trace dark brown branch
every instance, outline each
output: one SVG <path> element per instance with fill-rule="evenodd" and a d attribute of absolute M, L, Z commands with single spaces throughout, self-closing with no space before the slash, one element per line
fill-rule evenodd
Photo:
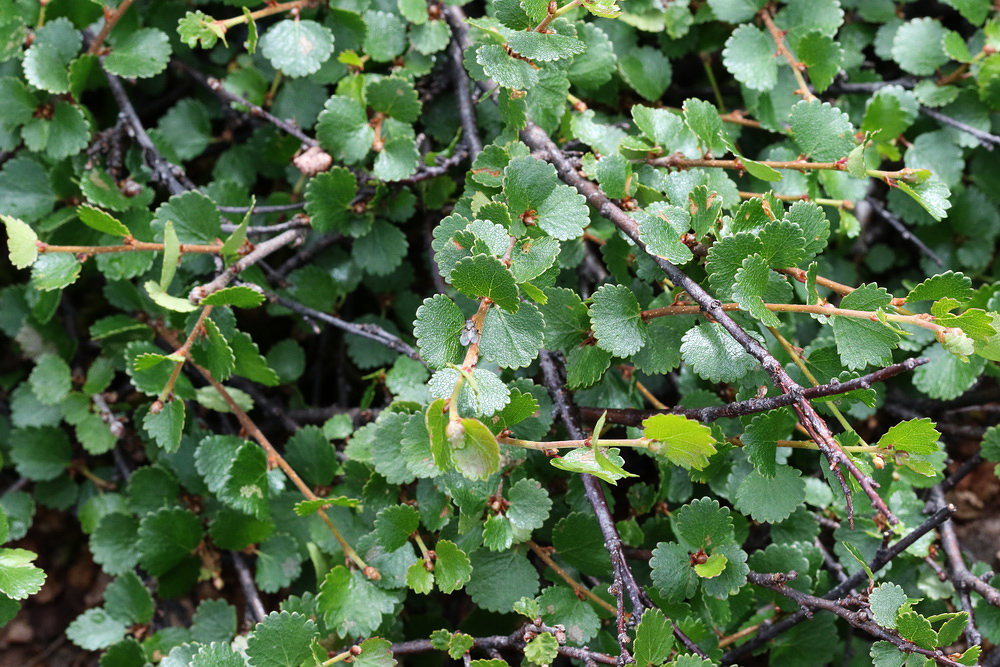
<path fill-rule="evenodd" d="M 127 133 L 139 145 L 145 160 L 152 170 L 154 179 L 164 185 L 171 195 L 188 191 L 195 187 L 187 178 L 182 168 L 169 162 L 159 151 L 144 128 L 134 107 L 131 103 L 119 78 L 103 68 L 103 57 L 101 57 L 102 68 L 112 93 L 127 124 Z"/>
<path fill-rule="evenodd" d="M 374 324 L 359 324 L 346 321 L 329 314 L 310 308 L 284 296 L 264 291 L 264 296 L 273 303 L 277 303 L 306 318 L 322 321 L 344 331 L 379 343 L 393 350 L 423 363 L 422 359 L 417 351 L 399 337 Z"/>
<path fill-rule="evenodd" d="M 475 110 L 469 90 L 470 81 L 463 62 L 463 53 L 468 46 L 467 32 L 463 30 L 464 26 L 460 11 L 457 7 L 446 6 L 444 10 L 445 16 L 452 29 L 454 36 L 449 46 L 449 64 L 458 102 L 458 109 L 463 131 L 463 139 L 469 151 L 470 159 L 474 159 L 482 150 L 482 142 L 479 136 L 476 124 Z"/>
<path fill-rule="evenodd" d="M 1000 136 L 995 135 L 978 129 L 935 110 L 921 105 L 920 112 L 942 124 L 946 125 L 967 133 L 971 135 L 977 139 L 982 147 L 991 152 L 995 146 L 1000 146 Z"/>
<path fill-rule="evenodd" d="M 884 220 L 906 241 L 910 243 L 939 266 L 944 267 L 945 265 L 944 261 L 920 239 L 910 231 L 902 221 L 895 215 L 888 210 L 881 202 L 874 198 L 868 197 L 864 201 Z"/>
<path fill-rule="evenodd" d="M 853 523 L 853 510 L 849 488 L 840 469 L 841 465 L 848 470 L 871 501 L 874 508 L 893 524 L 900 522 L 876 491 L 876 483 L 862 472 L 835 440 L 826 423 L 803 395 L 804 389 L 789 376 L 781 364 L 763 345 L 753 338 L 723 310 L 721 302 L 713 297 L 674 264 L 664 258 L 648 253 L 658 266 L 665 271 L 674 284 L 681 287 L 717 322 L 752 356 L 760 362 L 775 384 L 782 392 L 793 396 L 792 404 L 802 424 L 828 460 L 831 469 L 841 483 L 848 505 L 848 515 Z M 645 252 L 646 248 L 640 237 L 637 223 L 611 200 L 593 183 L 581 176 L 564 157 L 555 144 L 541 128 L 529 122 L 527 128 L 521 133 L 522 139 L 532 150 L 545 152 L 562 180 L 577 189 L 598 212 L 613 223 Z"/>
<path fill-rule="evenodd" d="M 948 505 L 939 509 L 931 516 L 896 543 L 878 550 L 869 565 L 872 572 L 877 572 L 893 559 L 908 548 L 924 535 L 942 524 L 955 512 L 955 506 Z M 764 627 L 754 638 L 732 649 L 722 656 L 722 664 L 733 664 L 742 660 L 754 649 L 780 635 L 808 618 L 808 613 L 801 609 L 782 620 Z M 867 573 L 862 568 L 822 596 L 827 600 L 837 600 L 867 580 Z"/>
<path fill-rule="evenodd" d="M 792 394 L 782 394 L 773 397 L 757 398 L 731 403 L 721 406 L 713 406 L 702 408 L 685 408 L 677 407 L 670 410 L 670 414 L 679 414 L 698 421 L 707 422 L 722 418 L 731 418 L 770 410 L 791 405 L 796 401 Z M 859 389 L 867 389 L 872 385 L 916 368 L 929 362 L 928 358 L 911 358 L 858 378 L 844 382 L 834 382 L 804 389 L 802 395 L 806 400 L 842 394 Z M 614 409 L 579 407 L 580 415 L 589 421 L 595 420 L 606 411 L 608 423 L 632 426 L 640 426 L 644 420 L 654 415 L 665 413 L 660 410 Z"/>
<path fill-rule="evenodd" d="M 786 581 L 795 580 L 794 573 L 784 574 L 766 574 L 750 571 L 748 575 L 748 581 L 756 585 L 776 592 L 793 601 L 804 609 L 820 609 L 837 615 L 852 626 L 865 632 L 878 639 L 892 643 L 901 651 L 908 654 L 917 653 L 933 660 L 938 664 L 953 667 L 959 667 L 960 663 L 946 657 L 938 651 L 921 648 L 892 631 L 882 627 L 873 621 L 869 612 L 865 608 L 854 612 L 845 607 L 848 600 L 837 601 L 821 598 L 801 592 L 786 585 Z"/>
<path fill-rule="evenodd" d="M 246 600 L 247 606 L 251 613 L 253 622 L 262 622 L 267 615 L 266 609 L 257 590 L 256 584 L 242 555 L 235 551 L 231 551 L 230 555 L 236 568 L 239 581 Z"/>

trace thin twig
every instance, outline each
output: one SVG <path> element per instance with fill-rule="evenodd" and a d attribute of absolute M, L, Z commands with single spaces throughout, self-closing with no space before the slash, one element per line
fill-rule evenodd
<path fill-rule="evenodd" d="M 241 272 L 254 265 L 275 252 L 289 245 L 295 246 L 301 244 L 305 237 L 305 230 L 297 228 L 288 230 L 279 235 L 258 244 L 254 250 L 233 263 L 210 282 L 193 288 L 189 295 L 189 300 L 198 305 L 208 296 L 226 287 Z"/>
<path fill-rule="evenodd" d="M 444 8 L 445 16 L 452 28 L 454 36 L 449 46 L 449 60 L 451 73 L 458 102 L 458 109 L 463 131 L 463 139 L 469 151 L 470 158 L 474 159 L 482 150 L 482 142 L 479 136 L 476 124 L 475 110 L 469 90 L 470 81 L 463 62 L 463 47 L 459 33 L 454 24 L 461 19 L 455 19 L 456 14 L 450 6 Z"/>
<path fill-rule="evenodd" d="M 912 244 L 921 252 L 941 267 L 945 266 L 943 259 L 927 246 L 924 242 L 911 232 L 901 220 L 896 215 L 892 213 L 879 201 L 871 196 L 863 200 L 884 220 L 906 241 Z"/>
<path fill-rule="evenodd" d="M 87 53 L 91 55 L 98 55 L 105 40 L 127 9 L 131 6 L 134 0 L 122 0 L 119 6 L 113 10 L 106 7 L 104 13 L 104 23 L 96 37 L 91 43 L 88 49 Z"/>
<path fill-rule="evenodd" d="M 559 566 L 545 550 L 533 541 L 529 540 L 527 545 L 540 559 L 572 588 L 575 594 L 584 596 L 599 606 L 612 613 L 616 613 L 615 607 L 589 590 L 567 573 L 563 568 Z"/>
<path fill-rule="evenodd" d="M 236 568 L 239 581 L 245 597 L 247 605 L 252 614 L 253 622 L 262 622 L 267 615 L 267 613 L 258 591 L 254 580 L 242 555 L 235 551 L 231 551 L 230 555 Z"/>
<path fill-rule="evenodd" d="M 948 558 L 951 571 L 949 578 L 958 590 L 974 591 L 980 595 L 991 605 L 1000 607 L 1000 591 L 969 571 L 965 564 L 952 520 L 943 522 L 940 529 L 942 546 Z M 943 492 L 938 486 L 931 490 L 931 501 L 940 508 L 946 504 Z"/>
<path fill-rule="evenodd" d="M 329 314 L 308 307 L 286 297 L 264 291 L 265 298 L 281 305 L 304 317 L 322 321 L 346 332 L 366 338 L 382 344 L 391 349 L 423 363 L 419 353 L 411 346 L 397 336 L 374 324 L 358 324 L 346 321 Z"/>
<path fill-rule="evenodd" d="M 936 110 L 922 105 L 919 112 L 945 125 L 952 127 L 969 134 L 976 138 L 982 147 L 991 152 L 995 146 L 1000 146 L 1000 136 L 995 135 L 971 126 L 965 123 L 943 114 Z"/>

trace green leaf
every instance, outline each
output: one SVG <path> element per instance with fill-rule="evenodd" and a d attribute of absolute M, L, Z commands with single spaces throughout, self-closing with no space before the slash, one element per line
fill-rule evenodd
<path fill-rule="evenodd" d="M 519 368 L 527 366 L 536 358 L 543 343 L 543 335 L 544 321 L 537 307 L 530 303 L 523 303 L 514 314 L 492 307 L 485 316 L 479 350 L 483 357 L 498 364 L 502 368 Z"/>
<path fill-rule="evenodd" d="M 421 356 L 431 369 L 439 369 L 451 364 L 460 362 L 464 354 L 460 339 L 465 323 L 465 319 L 457 305 L 445 295 L 438 294 L 433 297 L 427 298 L 417 310 L 413 330 Z"/>
<path fill-rule="evenodd" d="M 690 563 L 690 555 L 687 549 L 679 544 L 673 543 L 659 542 L 653 552 L 650 562 L 652 573 L 652 582 L 662 596 L 669 602 L 679 602 L 694 594 L 698 583 L 697 575 Z"/>
<path fill-rule="evenodd" d="M 385 508 L 378 513 L 375 520 L 374 531 L 377 543 L 388 552 L 395 551 L 407 543 L 411 534 L 417 530 L 420 520 L 419 514 L 414 507 L 407 505 L 393 505 Z"/>
<path fill-rule="evenodd" d="M 848 155 L 855 146 L 854 135 L 855 131 L 848 117 L 844 112 L 828 103 L 813 99 L 800 101 L 792 107 L 789 120 L 793 139 L 805 155 L 816 161 L 824 162 L 837 160 Z"/>
<path fill-rule="evenodd" d="M 360 505 L 359 501 L 345 496 L 327 497 L 300 501 L 294 505 L 294 512 L 299 516 L 307 516 L 315 513 L 319 510 L 331 506 L 337 506 L 353 508 Z"/>
<path fill-rule="evenodd" d="M 370 638 L 360 643 L 361 654 L 354 658 L 353 664 L 359 667 L 394 667 L 396 662 L 391 651 L 391 643 L 385 639 L 377 638 Z"/>
<path fill-rule="evenodd" d="M 946 217 L 952 205 L 949 199 L 951 192 L 948 186 L 941 181 L 932 179 L 917 184 L 911 185 L 903 181 L 896 182 L 898 188 L 910 196 L 936 220 L 940 221 Z"/>
<path fill-rule="evenodd" d="M 171 50 L 168 36 L 160 30 L 153 28 L 141 28 L 114 42 L 110 54 L 103 58 L 103 65 L 110 73 L 127 78 L 147 78 L 157 75 L 165 69 L 169 61 Z"/>
<path fill-rule="evenodd" d="M 733 24 L 738 24 L 753 18 L 758 11 L 765 5 L 765 0 L 708 0 L 708 4 L 716 18 L 722 21 Z"/>
<path fill-rule="evenodd" d="M 375 177 L 388 182 L 401 180 L 409 177 L 416 171 L 419 159 L 419 153 L 415 141 L 412 137 L 404 135 L 397 135 L 387 140 L 384 144 L 376 159 L 373 170 Z"/>
<path fill-rule="evenodd" d="M 230 642 L 235 633 L 237 621 L 236 609 L 223 599 L 209 599 L 200 602 L 192 620 L 191 631 L 193 640 L 203 643 L 220 642 Z"/>
<path fill-rule="evenodd" d="M 486 44 L 478 48 L 475 53 L 476 61 L 490 78 L 503 87 L 518 90 L 528 90 L 537 84 L 539 79 L 537 71 L 526 61 L 511 57 L 501 45 L 495 44 Z"/>
<path fill-rule="evenodd" d="M 241 308 L 253 308 L 262 304 L 265 299 L 264 295 L 257 291 L 247 286 L 233 286 L 231 287 L 225 287 L 204 297 L 201 301 L 201 306 L 231 306 Z"/>
<path fill-rule="evenodd" d="M 708 457 L 716 453 L 715 440 L 709 427 L 680 415 L 659 414 L 645 419 L 642 424 L 644 437 L 657 441 L 660 446 L 655 448 L 651 446 L 650 450 L 663 455 L 673 464 L 688 469 L 700 470 L 708 466 Z"/>
<path fill-rule="evenodd" d="M 841 68 L 844 57 L 844 50 L 832 37 L 818 30 L 813 30 L 800 37 L 796 46 L 796 55 L 807 66 L 811 82 L 818 92 L 823 92 L 831 85 Z"/>
<path fill-rule="evenodd" d="M 633 49 L 619 59 L 618 67 L 623 79 L 631 87 L 645 99 L 652 102 L 659 100 L 672 81 L 672 67 L 671 62 L 659 49 L 647 46 L 643 46 Z"/>
<path fill-rule="evenodd" d="M 225 32 L 222 27 L 214 23 L 214 19 L 200 11 L 187 11 L 184 17 L 179 19 L 177 31 L 182 42 L 192 49 L 199 45 L 205 49 L 211 49 L 219 39 L 225 40 Z"/>
<path fill-rule="evenodd" d="M 450 593 L 460 589 L 471 579 L 472 567 L 470 559 L 458 546 L 447 540 L 439 540 L 435 546 L 436 556 L 434 578 L 439 589 L 444 593 Z"/>
<path fill-rule="evenodd" d="M 504 170 L 503 191 L 508 200 L 511 216 L 534 220 L 540 228 L 560 242 L 578 238 L 590 220 L 586 200 L 574 188 L 560 183 L 553 166 L 530 156 L 519 156 L 512 159 Z"/>
<path fill-rule="evenodd" d="M 482 608 L 493 612 L 506 613 L 511 611 L 515 603 L 522 597 L 534 597 L 538 590 L 538 574 L 525 555 L 514 549 L 498 552 L 479 549 L 471 554 L 472 577 L 465 588 L 475 604 Z"/>
<path fill-rule="evenodd" d="M 499 470 L 500 461 L 498 444 L 492 433 L 483 423 L 476 419 L 466 418 L 449 425 L 449 436 L 452 446 L 451 456 L 457 470 L 467 478 L 485 480 Z"/>
<path fill-rule="evenodd" d="M 558 654 L 559 643 L 555 636 L 547 632 L 544 632 L 539 634 L 526 645 L 523 650 L 526 658 L 530 663 L 537 665 L 548 665 L 552 663 Z"/>
<path fill-rule="evenodd" d="M 351 212 L 350 205 L 357 193 L 357 178 L 347 169 L 339 166 L 315 176 L 309 181 L 305 191 L 306 209 L 311 218 L 310 224 L 315 230 L 323 232 L 339 229 L 349 218 Z"/>
<path fill-rule="evenodd" d="M 434 573 L 428 570 L 424 560 L 419 560 L 410 565 L 407 571 L 406 580 L 407 586 L 416 593 L 423 595 L 429 594 L 433 590 L 435 577 Z"/>
<path fill-rule="evenodd" d="M 777 85 L 777 53 L 773 42 L 764 31 L 749 24 L 742 24 L 727 39 L 722 55 L 725 67 L 737 80 L 751 90 L 769 91 Z"/>
<path fill-rule="evenodd" d="M 748 354 L 718 323 L 702 324 L 692 328 L 683 336 L 681 348 L 682 359 L 700 376 L 713 382 L 735 382 L 757 367 L 759 362 Z"/>
<path fill-rule="evenodd" d="M 418 120 L 421 112 L 422 106 L 415 88 L 409 81 L 398 77 L 392 76 L 368 83 L 365 90 L 368 105 L 377 112 L 383 113 L 387 116 L 406 123 L 412 123 Z"/>
<path fill-rule="evenodd" d="M 680 509 L 676 515 L 675 524 L 677 535 L 695 550 L 733 543 L 735 540 L 733 526 L 733 521 L 729 508 L 721 507 L 718 501 L 710 498 L 705 497 L 693 501 Z"/>
<path fill-rule="evenodd" d="M 362 161 L 371 149 L 375 134 L 373 129 L 369 124 L 365 109 L 355 100 L 349 97 L 334 94 L 326 101 L 323 111 L 319 114 L 316 127 L 316 136 L 323 148 L 329 151 L 334 158 L 347 164 L 352 164 Z M 346 176 L 340 175 L 337 179 L 336 185 L 337 207 L 344 196 L 343 192 L 346 187 Z M 333 188 L 333 183 L 328 186 Z"/>
<path fill-rule="evenodd" d="M 867 100 L 864 118 L 860 129 L 867 132 L 874 132 L 881 131 L 883 139 L 894 138 L 901 134 L 913 124 L 919 112 L 919 103 L 914 93 L 894 85 L 889 85 L 879 90 Z"/>
<path fill-rule="evenodd" d="M 892 629 L 896 628 L 896 619 L 898 610 L 907 602 L 907 596 L 901 587 L 890 582 L 885 582 L 876 587 L 869 595 L 869 603 L 872 616 L 876 623 L 883 627 Z"/>
<path fill-rule="evenodd" d="M 891 448 L 896 450 L 925 455 L 935 453 L 939 450 L 938 441 L 941 434 L 935 429 L 936 423 L 927 418 L 913 419 L 899 423 L 889 429 L 880 439 L 877 444 L 878 447 Z"/>
<path fill-rule="evenodd" d="M 150 280 L 143 285 L 152 300 L 159 306 L 167 310 L 177 312 L 193 312 L 199 309 L 199 306 L 190 302 L 189 300 L 167 294 L 156 281 Z"/>
<path fill-rule="evenodd" d="M 533 61 L 549 62 L 565 59 L 583 53 L 586 49 L 586 45 L 576 38 L 556 33 L 525 32 L 520 31 L 510 34 L 507 40 L 507 45 L 513 52 Z"/>
<path fill-rule="evenodd" d="M 346 636 L 364 636 L 372 634 L 382 622 L 383 614 L 391 614 L 395 605 L 395 598 L 392 593 L 379 589 L 358 570 L 350 571 L 342 565 L 338 565 L 329 571 L 322 582 L 317 600 L 317 610 L 322 614 L 325 625 L 339 634 Z"/>
<path fill-rule="evenodd" d="M 640 622 L 636 629 L 636 634 L 633 655 L 637 667 L 647 667 L 651 665 L 661 665 L 670 655 L 674 641 L 672 624 L 668 621 L 660 609 L 650 609 L 643 614 Z"/>
<path fill-rule="evenodd" d="M 283 20 L 270 27 L 260 40 L 261 52 L 271 63 L 274 68 L 293 78 L 306 76 L 317 72 L 323 63 L 329 59 L 334 49 L 334 35 L 328 28 L 314 21 L 296 18 Z"/>
<path fill-rule="evenodd" d="M 633 213 L 633 218 L 638 222 L 640 238 L 647 247 L 647 251 L 664 258 L 676 264 L 685 264 L 693 258 L 691 250 L 681 241 L 681 237 L 688 232 L 692 225 L 690 212 L 679 206 L 670 206 L 656 202 L 652 204 L 643 211 Z"/>
<path fill-rule="evenodd" d="M 201 521 L 188 510 L 178 507 L 160 509 L 143 517 L 138 528 L 138 541 L 135 546 L 139 553 L 139 560 L 143 567 L 153 576 L 160 576 L 189 556 L 199 544 L 202 538 Z"/>
<path fill-rule="evenodd" d="M 72 448 L 67 437 L 63 431 L 53 425 L 28 428 L 16 429 L 9 432 L 8 441 L 10 447 L 9 454 L 19 474 L 33 481 L 49 481 L 55 479 L 65 472 L 72 459 Z"/>
<path fill-rule="evenodd" d="M 32 564 L 37 557 L 36 553 L 23 549 L 0 548 L 0 592 L 14 600 L 21 600 L 39 592 L 46 579 L 46 574 L 39 568 Z"/>
<path fill-rule="evenodd" d="M 12 265 L 16 268 L 21 269 L 26 268 L 34 264 L 38 256 L 37 244 L 39 239 L 29 225 L 17 218 L 0 214 L 0 218 L 7 229 L 9 258 Z"/>
<path fill-rule="evenodd" d="M 235 355 L 214 320 L 206 318 L 203 323 L 206 334 L 193 350 L 195 361 L 206 368 L 215 380 L 224 381 L 228 379 L 235 367 Z"/>
<path fill-rule="evenodd" d="M 938 67 L 947 63 L 949 59 L 942 46 L 946 31 L 938 20 L 921 16 L 906 22 L 897 29 L 893 38 L 891 53 L 893 58 L 903 70 L 911 74 L 922 76 L 932 75 Z"/>
<path fill-rule="evenodd" d="M 80 49 L 82 42 L 81 34 L 73 26 L 69 19 L 62 17 L 49 21 L 35 31 L 31 45 L 24 54 L 23 66 L 25 77 L 32 86 L 54 94 L 69 92 L 68 66 Z"/>
<path fill-rule="evenodd" d="M 80 107 L 64 101 L 58 101 L 54 105 L 50 118 L 35 117 L 23 126 L 21 133 L 27 147 L 31 150 L 39 153 L 44 152 L 48 157 L 57 160 L 77 154 L 87 147 L 91 134 L 91 127 L 86 115 Z"/>
<path fill-rule="evenodd" d="M 86 204 L 77 207 L 76 211 L 79 218 L 83 223 L 92 228 L 105 234 L 120 237 L 126 237 L 132 234 L 130 230 L 118 220 L 109 214 L 99 209 Z"/>
<path fill-rule="evenodd" d="M 68 364 L 60 357 L 54 354 L 44 354 L 36 359 L 36 364 L 29 377 L 29 383 L 35 395 L 40 402 L 46 405 L 57 405 L 64 400 L 72 388 L 71 370 Z"/>
<path fill-rule="evenodd" d="M 709 102 L 693 98 L 686 99 L 683 107 L 685 124 L 698 139 L 705 152 L 718 156 L 724 155 L 727 149 L 726 143 L 719 134 L 723 132 L 722 122 L 719 117 L 717 108 Z"/>
<path fill-rule="evenodd" d="M 880 321 L 867 319 L 842 316 L 834 316 L 832 320 L 837 349 L 845 366 L 850 369 L 862 369 L 869 365 L 886 365 L 891 362 L 891 351 L 895 348 L 900 336 Z M 843 298 L 841 302 L 841 308 L 851 310 L 878 311 L 889 305 L 892 297 L 883 289 L 873 283 L 863 285 Z"/>
<path fill-rule="evenodd" d="M 906 609 L 899 612 L 896 619 L 896 629 L 900 636 L 911 641 L 922 648 L 933 649 L 938 645 L 938 635 L 932 628 L 930 621 L 916 612 Z"/>
<path fill-rule="evenodd" d="M 28 243 L 34 246 L 25 228 L 9 221 L 19 218 L 28 223 L 34 222 L 46 215 L 52 210 L 55 200 L 48 171 L 38 162 L 28 157 L 20 156 L 7 161 L 0 169 L 0 209 L 8 234 L 8 249 L 14 249 L 10 246 L 12 234 L 16 234 L 18 268 L 25 268 L 28 257 L 34 257 L 34 252 L 28 248 Z M 16 232 L 10 231 L 16 227 Z"/>
<path fill-rule="evenodd" d="M 721 553 L 716 553 L 707 558 L 706 562 L 695 564 L 694 569 L 696 573 L 700 578 L 709 579 L 717 577 L 723 573 L 728 563 L 728 558 Z"/>
<path fill-rule="evenodd" d="M 94 608 L 86 611 L 75 619 L 66 629 L 66 635 L 74 644 L 86 650 L 98 650 L 106 648 L 118 641 L 126 634 L 126 625 L 115 619 L 102 608 Z"/>
<path fill-rule="evenodd" d="M 500 515 L 491 515 L 486 519 L 483 529 L 483 546 L 492 551 L 503 551 L 509 548 L 513 542 L 513 529 L 509 520 L 506 516 Z"/>
<path fill-rule="evenodd" d="M 787 439 L 794 424 L 794 420 L 790 412 L 786 410 L 772 410 L 754 417 L 741 436 L 744 450 L 757 471 L 766 477 L 774 477 L 776 468 L 776 451 L 777 441 L 781 439 Z M 810 362 L 814 359 L 811 354 Z"/>
<path fill-rule="evenodd" d="M 283 611 L 270 613 L 259 623 L 254 628 L 253 632 L 248 636 L 246 652 L 252 667 L 299 667 L 310 655 L 309 644 L 319 633 L 314 621 L 301 614 Z"/>
<path fill-rule="evenodd" d="M 762 298 L 767 292 L 772 273 L 769 269 L 767 261 L 759 254 L 755 253 L 744 259 L 742 265 L 737 271 L 734 278 L 733 295 L 734 299 L 740 306 L 744 310 L 767 326 L 775 327 L 780 325 L 780 321 L 776 315 L 767 309 Z"/>
<path fill-rule="evenodd" d="M 406 44 L 405 25 L 398 17 L 391 13 L 383 11 L 365 11 L 363 16 L 367 29 L 364 41 L 364 51 L 376 62 L 390 62 L 404 52 Z"/>
<path fill-rule="evenodd" d="M 166 453 L 175 452 L 179 448 L 185 422 L 185 408 L 182 400 L 175 400 L 165 403 L 160 411 L 155 413 L 151 410 L 143 417 L 143 427 L 152 437 L 158 446 Z"/>
<path fill-rule="evenodd" d="M 516 313 L 519 307 L 518 290 L 513 276 L 508 268 L 497 258 L 491 255 L 480 254 L 460 260 L 451 274 L 452 285 L 461 293 L 471 298 L 489 298 L 500 307 L 511 313 Z"/>
<path fill-rule="evenodd" d="M 973 297 L 974 293 L 971 279 L 963 274 L 949 270 L 945 273 L 936 275 L 925 280 L 910 291 L 906 298 L 906 302 L 927 301 L 936 301 L 945 297 L 956 299 L 961 305 Z"/>
<path fill-rule="evenodd" d="M 641 309 L 633 292 L 625 286 L 607 284 L 602 286 L 592 295 L 593 303 L 590 309 L 590 318 L 592 327 L 599 346 L 617 357 L 628 357 L 641 349 L 646 340 L 646 325 L 641 316 Z"/>
<path fill-rule="evenodd" d="M 798 469 L 783 465 L 777 467 L 773 478 L 766 477 L 756 470 L 749 473 L 740 484 L 736 492 L 736 508 L 749 515 L 756 521 L 775 523 L 783 521 L 795 511 L 805 499 L 805 484 Z"/>
<path fill-rule="evenodd" d="M 145 624 L 151 621 L 154 611 L 154 605 L 153 598 L 150 592 L 134 572 L 127 572 L 117 578 L 108 585 L 104 592 L 105 610 L 115 619 L 130 626 L 136 624 Z"/>
<path fill-rule="evenodd" d="M 588 447 L 581 447 L 570 451 L 559 457 L 555 457 L 550 460 L 551 466 L 570 472 L 593 475 L 608 483 L 615 485 L 619 479 L 634 476 L 623 469 L 624 461 L 621 457 L 617 448 L 612 448 L 602 451 L 598 448 Z"/>
<path fill-rule="evenodd" d="M 138 563 L 139 555 L 135 548 L 138 532 L 138 521 L 129 515 L 116 513 L 103 516 L 90 536 L 90 550 L 94 559 L 106 573 L 113 575 L 124 574 Z"/>

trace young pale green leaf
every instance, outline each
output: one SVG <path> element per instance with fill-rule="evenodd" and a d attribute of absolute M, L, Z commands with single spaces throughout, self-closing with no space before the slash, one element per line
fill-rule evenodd
<path fill-rule="evenodd" d="M 483 423 L 476 419 L 466 418 L 458 422 L 460 428 L 449 423 L 449 437 L 452 447 L 451 456 L 457 470 L 466 478 L 485 480 L 500 469 L 499 445 L 492 433 Z"/>
<path fill-rule="evenodd" d="M 200 11 L 187 11 L 184 17 L 178 20 L 178 26 L 177 31 L 180 38 L 188 47 L 193 48 L 200 45 L 203 49 L 211 49 L 221 38 L 225 43 L 225 31 L 220 25 L 216 24 L 214 18 Z"/>
<path fill-rule="evenodd" d="M 639 351 L 646 342 L 646 324 L 641 317 L 641 309 L 633 292 L 625 286 L 605 284 L 594 293 L 590 314 L 591 325 L 599 346 L 617 357 L 627 357 Z"/>
<path fill-rule="evenodd" d="M 271 63 L 273 67 L 290 77 L 303 77 L 314 73 L 330 58 L 334 48 L 334 35 L 327 27 L 314 21 L 297 18 L 293 20 L 283 20 L 275 24 L 262 36 L 260 44 L 262 53 Z"/>
<path fill-rule="evenodd" d="M 163 31 L 153 28 L 141 28 L 114 42 L 110 54 L 103 58 L 103 65 L 110 73 L 127 78 L 147 78 L 155 76 L 165 69 L 170 59 L 171 49 L 169 38 Z"/>
<path fill-rule="evenodd" d="M 903 181 L 898 181 L 896 186 L 911 197 L 936 220 L 940 221 L 948 216 L 948 211 L 952 205 L 950 200 L 951 192 L 948 186 L 940 180 L 932 179 L 911 185 Z"/>
<path fill-rule="evenodd" d="M 149 297 L 159 306 L 167 310 L 178 312 L 193 312 L 199 309 L 198 305 L 192 303 L 186 299 L 169 295 L 156 281 L 148 280 L 144 285 Z"/>
<path fill-rule="evenodd" d="M 33 565 L 33 561 L 38 557 L 36 553 L 23 549 L 3 548 L 0 551 L 0 592 L 14 600 L 21 600 L 38 593 L 45 581 L 46 575 L 43 570 Z"/>
<path fill-rule="evenodd" d="M 650 450 L 664 455 L 673 464 L 684 468 L 699 470 L 708 465 L 708 457 L 717 452 L 714 446 L 715 441 L 710 428 L 681 415 L 660 414 L 643 420 L 643 434 L 645 438 L 655 440 L 660 446 L 655 449 L 651 446 Z"/>
<path fill-rule="evenodd" d="M 0 214 L 0 218 L 7 229 L 9 258 L 12 265 L 16 268 L 21 269 L 26 268 L 34 264 L 38 256 L 38 237 L 28 224 L 17 218 L 6 215 Z"/>
<path fill-rule="evenodd" d="M 552 663 L 558 655 L 559 643 L 555 636 L 547 632 L 538 635 L 525 646 L 523 650 L 526 658 L 530 663 L 537 665 L 548 665 Z"/>
<path fill-rule="evenodd" d="M 725 67 L 741 83 L 751 90 L 770 91 L 777 83 L 777 53 L 773 42 L 764 31 L 749 24 L 742 24 L 727 39 L 722 55 Z"/>
<path fill-rule="evenodd" d="M 552 466 L 570 472 L 593 475 L 612 485 L 616 485 L 619 479 L 636 476 L 624 470 L 624 460 L 619 454 L 617 448 L 609 448 L 603 451 L 590 447 L 581 447 L 570 451 L 560 457 L 551 458 L 550 462 Z"/>
<path fill-rule="evenodd" d="M 694 569 L 699 578 L 710 579 L 717 577 L 723 573 L 728 563 L 728 559 L 723 553 L 714 553 L 703 563 L 699 563 L 695 564 Z"/>
<path fill-rule="evenodd" d="M 498 306 L 511 313 L 516 313 L 519 307 L 518 289 L 513 276 L 508 268 L 496 257 L 483 253 L 461 260 L 451 272 L 452 285 L 461 293 L 471 298 L 489 298 Z"/>
<path fill-rule="evenodd" d="M 941 434 L 935 429 L 936 423 L 927 418 L 913 419 L 899 423 L 889 429 L 879 440 L 877 446 L 923 455 L 932 454 L 939 450 L 938 441 Z"/>
<path fill-rule="evenodd" d="M 899 635 L 909 640 L 918 646 L 925 649 L 934 649 L 938 644 L 938 635 L 933 629 L 930 621 L 918 613 L 910 609 L 908 604 L 898 612 L 896 620 L 896 629 Z"/>

